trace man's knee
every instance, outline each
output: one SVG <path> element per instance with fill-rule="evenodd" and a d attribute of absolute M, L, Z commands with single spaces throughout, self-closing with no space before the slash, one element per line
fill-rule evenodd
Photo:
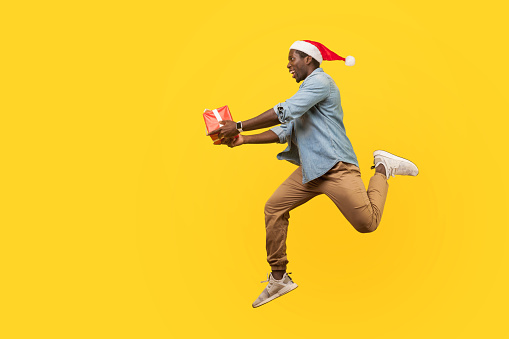
<path fill-rule="evenodd" d="M 266 203 L 264 208 L 264 212 L 266 220 L 266 221 L 276 218 L 274 219 L 278 219 L 282 218 L 285 219 L 289 219 L 289 212 L 288 208 L 286 208 L 279 202 L 277 200 L 269 199 Z"/>
<path fill-rule="evenodd" d="M 275 199 L 270 198 L 265 204 L 264 211 L 265 215 L 271 215 L 278 214 L 281 210 L 281 208 L 278 203 Z"/>
<path fill-rule="evenodd" d="M 264 209 L 264 213 L 266 216 L 269 215 L 273 214 L 275 211 L 274 205 L 273 204 L 271 200 L 269 199 L 265 204 Z"/>
<path fill-rule="evenodd" d="M 356 228 L 358 232 L 363 233 L 369 233 L 373 232 L 377 229 L 376 225 L 375 227 L 372 227 Z"/>
<path fill-rule="evenodd" d="M 378 225 L 374 220 L 366 220 L 362 221 L 353 223 L 352 224 L 357 231 L 361 233 L 369 233 L 373 232 L 377 229 Z"/>

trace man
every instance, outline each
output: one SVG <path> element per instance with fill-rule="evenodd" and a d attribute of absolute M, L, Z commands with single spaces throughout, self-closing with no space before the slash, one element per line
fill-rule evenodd
<path fill-rule="evenodd" d="M 339 91 L 333 79 L 323 71 L 320 65 L 323 60 L 344 60 L 347 65 L 353 65 L 355 61 L 352 57 L 343 58 L 331 51 L 321 44 L 313 41 L 304 40 L 295 42 L 290 48 L 287 67 L 297 83 L 303 82 L 295 95 L 254 118 L 242 122 L 224 121 L 219 129 L 210 132 L 208 135 L 218 133 L 223 143 L 233 148 L 245 144 L 288 143 L 287 148 L 276 157 L 281 160 L 287 160 L 299 166 L 281 185 L 268 200 L 265 206 L 266 240 L 267 260 L 272 270 L 267 280 L 268 284 L 252 306 L 258 307 L 298 287 L 287 274 L 286 236 L 290 211 L 320 194 L 325 194 L 332 200 L 355 229 L 362 233 L 373 232 L 379 226 L 388 190 L 388 177 L 398 175 L 418 175 L 418 168 L 410 161 L 380 150 L 374 152 L 375 174 L 370 180 L 367 192 L 362 181 L 356 156 L 345 131 Z M 257 135 L 243 135 L 238 133 L 280 125 Z"/>

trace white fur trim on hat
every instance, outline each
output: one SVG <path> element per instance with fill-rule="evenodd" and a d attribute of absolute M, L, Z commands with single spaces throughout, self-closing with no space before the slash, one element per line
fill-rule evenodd
<path fill-rule="evenodd" d="M 291 45 L 290 49 L 293 49 L 301 51 L 309 55 L 315 59 L 321 64 L 323 60 L 323 58 L 320 52 L 317 47 L 312 44 L 305 41 L 296 41 Z"/>

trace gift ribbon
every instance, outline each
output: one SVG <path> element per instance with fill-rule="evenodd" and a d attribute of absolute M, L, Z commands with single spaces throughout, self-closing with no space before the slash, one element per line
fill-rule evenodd
<path fill-rule="evenodd" d="M 223 120 L 222 119 L 217 110 L 218 109 L 213 109 L 215 110 L 212 110 L 215 116 L 219 123 Z M 221 127 L 221 124 L 220 125 Z"/>
<path fill-rule="evenodd" d="M 222 119 L 217 110 L 218 109 L 215 109 L 211 111 L 213 112 L 215 116 L 219 123 L 220 122 L 222 121 Z M 216 139 L 212 138 L 214 142 L 220 140 L 222 139 Z M 209 109 L 205 109 L 205 111 L 203 112 L 205 112 Z M 221 127 L 221 124 L 220 125 Z"/>
<path fill-rule="evenodd" d="M 219 123 L 220 122 L 222 121 L 222 119 L 217 110 L 218 109 L 215 109 L 211 111 L 213 112 L 215 116 Z M 205 112 L 209 110 L 210 109 L 205 109 L 204 113 Z M 220 125 L 221 127 L 221 124 Z"/>

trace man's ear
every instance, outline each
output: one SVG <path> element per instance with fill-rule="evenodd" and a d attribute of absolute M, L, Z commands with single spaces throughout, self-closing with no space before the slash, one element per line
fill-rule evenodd
<path fill-rule="evenodd" d="M 307 65 L 311 64 L 313 59 L 312 57 L 308 55 L 307 57 L 306 55 L 305 61 L 306 65 Z"/>

